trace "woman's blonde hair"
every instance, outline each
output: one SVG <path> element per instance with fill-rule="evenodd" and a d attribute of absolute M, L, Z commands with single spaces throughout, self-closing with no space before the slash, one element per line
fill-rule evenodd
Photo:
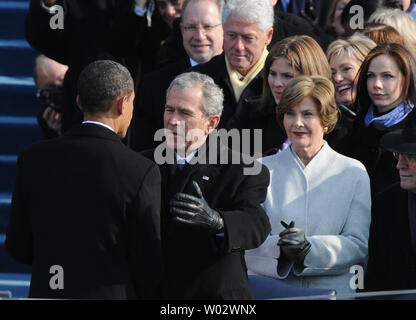
<path fill-rule="evenodd" d="M 335 91 L 333 83 L 327 78 L 322 76 L 315 75 L 311 76 L 299 76 L 291 80 L 282 95 L 277 113 L 277 120 L 282 126 L 284 115 L 305 98 L 310 97 L 315 103 L 324 129 L 324 133 L 327 134 L 333 130 L 338 120 L 338 108 L 335 101 Z"/>
<path fill-rule="evenodd" d="M 368 22 L 373 22 L 382 23 L 391 26 L 397 30 L 402 36 L 406 40 L 407 46 L 414 56 L 416 56 L 416 23 L 411 15 L 399 9 L 387 9 L 383 8 L 374 12 L 370 17 Z"/>
<path fill-rule="evenodd" d="M 367 55 L 376 45 L 374 41 L 367 37 L 362 35 L 357 34 L 352 36 L 347 39 L 340 39 L 336 40 L 329 45 L 327 51 L 327 58 L 329 63 L 333 57 L 342 55 L 346 53 L 350 58 L 354 58 L 356 60 L 361 64 L 364 60 Z"/>

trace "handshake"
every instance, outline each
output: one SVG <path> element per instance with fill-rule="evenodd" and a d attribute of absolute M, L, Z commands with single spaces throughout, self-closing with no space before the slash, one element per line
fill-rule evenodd
<path fill-rule="evenodd" d="M 282 220 L 281 223 L 286 229 L 279 234 L 280 239 L 277 244 L 280 247 L 283 257 L 289 260 L 294 262 L 299 263 L 303 262 L 306 256 L 309 252 L 311 248 L 311 244 L 306 238 L 303 229 L 294 227 L 295 223 L 296 222 L 292 221 L 288 224 Z"/>

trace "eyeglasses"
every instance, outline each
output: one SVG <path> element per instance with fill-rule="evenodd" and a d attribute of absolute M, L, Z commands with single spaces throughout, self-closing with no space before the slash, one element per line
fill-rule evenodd
<path fill-rule="evenodd" d="M 416 162 L 416 154 L 407 154 L 395 152 L 393 152 L 393 157 L 398 160 L 400 155 L 408 162 Z"/>
<path fill-rule="evenodd" d="M 215 28 L 221 25 L 221 22 L 220 24 L 212 25 L 205 25 L 201 26 L 193 25 L 184 25 L 184 30 L 187 32 L 193 33 L 200 30 L 205 34 L 211 31 Z"/>

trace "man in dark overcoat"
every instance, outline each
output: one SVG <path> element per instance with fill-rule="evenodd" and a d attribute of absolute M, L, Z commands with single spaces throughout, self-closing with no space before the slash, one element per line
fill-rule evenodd
<path fill-rule="evenodd" d="M 99 60 L 87 66 L 81 74 L 78 83 L 78 105 L 84 112 L 84 122 L 74 127 L 63 136 L 34 144 L 19 154 L 9 222 L 7 229 L 5 246 L 10 256 L 18 261 L 33 266 L 29 297 L 33 298 L 120 299 L 153 298 L 161 278 L 162 262 L 160 234 L 160 171 L 155 164 L 126 147 L 121 140 L 125 136 L 132 117 L 134 96 L 133 81 L 127 69 L 116 62 L 105 60 Z"/>
<path fill-rule="evenodd" d="M 178 75 L 168 88 L 164 119 L 166 141 L 153 150 L 149 150 L 142 152 L 159 164 L 162 176 L 162 240 L 165 262 L 165 274 L 162 284 L 161 297 L 165 299 L 251 299 L 252 294 L 249 288 L 244 255 L 244 250 L 257 247 L 264 241 L 271 230 L 269 220 L 261 205 L 265 198 L 269 181 L 269 171 L 262 165 L 253 159 L 249 159 L 225 146 L 216 132 L 222 110 L 223 96 L 221 89 L 208 76 L 194 72 Z"/>
<path fill-rule="evenodd" d="M 137 101 L 132 123 L 133 134 L 132 139 L 132 148 L 137 151 L 154 148 L 160 143 L 154 140 L 154 135 L 157 130 L 163 128 L 163 116 L 166 99 L 166 91 L 173 79 L 178 75 L 187 70 L 192 66 L 202 63 L 208 62 L 211 58 L 221 53 L 223 45 L 223 33 L 221 21 L 222 3 L 223 0 L 185 0 L 183 6 L 181 20 L 179 27 L 183 36 L 178 40 L 186 52 L 185 57 L 181 57 L 159 69 L 147 74 L 144 78 L 140 87 L 139 99 Z"/>
<path fill-rule="evenodd" d="M 397 166 L 400 176 L 400 182 L 392 185 L 377 195 L 373 203 L 369 243 L 369 256 L 368 271 L 365 280 L 365 288 L 370 291 L 379 290 L 393 290 L 416 289 L 416 113 L 414 109 L 407 117 L 404 128 L 385 134 L 380 141 L 381 146 L 388 150 L 393 152 L 393 156 L 398 160 Z"/>

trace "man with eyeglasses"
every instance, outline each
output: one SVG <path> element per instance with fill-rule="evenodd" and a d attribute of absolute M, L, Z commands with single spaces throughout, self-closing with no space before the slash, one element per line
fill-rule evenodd
<path fill-rule="evenodd" d="M 166 98 L 166 90 L 173 79 L 181 73 L 198 64 L 207 62 L 213 57 L 222 53 L 223 41 L 223 31 L 221 21 L 221 14 L 224 0 L 185 0 L 182 9 L 182 16 L 180 26 L 183 48 L 186 52 L 186 56 L 168 64 L 164 67 L 149 74 L 145 77 L 140 88 L 139 99 L 133 123 L 132 148 L 138 151 L 155 148 L 161 141 L 154 141 L 154 135 L 157 130 L 163 128 L 163 115 Z"/>
<path fill-rule="evenodd" d="M 416 113 L 414 109 L 408 116 L 403 129 L 394 131 L 384 135 L 380 142 L 382 147 L 393 152 L 393 156 L 397 159 L 397 167 L 400 177 L 400 182 L 394 184 L 378 194 L 375 198 L 373 204 L 369 243 L 369 256 L 368 273 L 365 279 L 365 286 L 367 290 L 393 290 L 416 289 Z"/>
<path fill-rule="evenodd" d="M 268 51 L 267 47 L 271 43 L 274 31 L 274 13 L 273 6 L 270 0 L 227 0 L 222 15 L 222 20 L 224 32 L 224 53 L 213 58 L 209 62 L 194 67 L 190 70 L 209 75 L 222 89 L 224 93 L 224 108 L 220 123 L 218 127 L 228 130 L 234 129 L 241 130 L 241 137 L 245 128 L 251 128 L 251 123 L 260 116 L 259 108 L 253 108 L 250 99 L 261 96 L 263 84 L 263 70 Z M 252 134 L 255 130 L 251 130 L 247 139 L 240 139 L 240 150 L 246 150 L 247 142 L 257 140 Z"/>

